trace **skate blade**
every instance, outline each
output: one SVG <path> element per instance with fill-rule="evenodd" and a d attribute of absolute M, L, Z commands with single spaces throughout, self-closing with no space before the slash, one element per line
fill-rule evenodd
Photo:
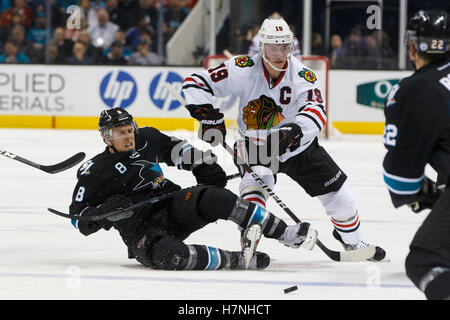
<path fill-rule="evenodd" d="M 248 269 L 250 265 L 253 256 L 262 234 L 262 229 L 261 225 L 257 224 L 253 224 L 246 230 L 244 247 L 243 249 L 243 253 L 242 253 L 245 263 L 245 269 Z"/>
<path fill-rule="evenodd" d="M 318 231 L 310 228 L 308 231 L 306 238 L 302 244 L 301 245 L 302 248 L 312 251 L 316 243 L 318 236 Z"/>

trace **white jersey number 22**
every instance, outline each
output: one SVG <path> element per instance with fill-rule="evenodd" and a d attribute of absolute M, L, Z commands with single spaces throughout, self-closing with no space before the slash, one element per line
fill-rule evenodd
<path fill-rule="evenodd" d="M 384 130 L 383 141 L 385 145 L 394 146 L 396 145 L 396 139 L 398 132 L 396 125 L 392 124 L 386 124 L 384 128 Z"/>

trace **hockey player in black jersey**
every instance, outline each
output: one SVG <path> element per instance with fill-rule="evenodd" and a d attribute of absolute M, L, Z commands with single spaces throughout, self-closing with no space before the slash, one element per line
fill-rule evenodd
<path fill-rule="evenodd" d="M 273 238 L 288 246 L 296 248 L 307 245 L 312 249 L 315 240 L 314 235 L 308 235 L 309 223 L 303 223 L 290 226 L 266 210 L 238 197 L 230 191 L 223 188 L 226 184 L 226 174 L 216 162 L 213 154 L 196 149 L 186 142 L 166 135 L 151 127 L 138 128 L 132 116 L 125 109 L 115 108 L 101 112 L 99 127 L 102 137 L 107 146 L 104 151 L 86 162 L 80 167 L 77 174 L 78 182 L 74 191 L 70 211 L 71 215 L 95 216 L 123 208 L 127 208 L 136 203 L 164 194 L 173 193 L 173 197 L 147 207 L 109 217 L 99 221 L 83 221 L 72 219 L 74 226 L 86 236 L 102 229 L 108 230 L 113 227 L 118 230 L 128 249 L 128 257 L 154 269 L 175 270 L 255 269 L 265 269 L 271 260 L 267 254 L 254 251 L 261 234 L 268 238 Z M 230 220 L 247 230 L 243 250 L 234 252 L 203 245 L 187 245 L 183 242 L 190 234 L 219 219 Z M 160 163 L 191 171 L 200 185 L 184 189 L 163 176 Z"/>
<path fill-rule="evenodd" d="M 432 209 L 410 244 L 410 251 L 405 263 L 407 275 L 418 288 L 423 291 L 428 299 L 450 299 L 450 117 L 450 21 L 447 13 L 442 10 L 418 11 L 418 13 L 408 22 L 406 39 L 409 57 L 415 68 L 414 74 L 393 87 L 386 98 L 384 111 L 386 119 L 384 134 L 384 143 L 388 151 L 383 161 L 384 176 L 394 207 L 408 205 L 416 213 L 425 209 Z M 437 173 L 437 182 L 433 181 L 424 175 L 426 163 L 430 165 Z"/>

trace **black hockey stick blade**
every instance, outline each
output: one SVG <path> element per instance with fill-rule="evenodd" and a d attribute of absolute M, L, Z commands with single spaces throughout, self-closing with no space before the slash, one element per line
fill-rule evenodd
<path fill-rule="evenodd" d="M 130 210 L 130 208 L 117 210 L 99 215 L 93 216 L 78 216 L 65 213 L 59 211 L 48 207 L 48 211 L 57 215 L 63 217 L 74 220 L 83 221 L 93 222 L 94 221 L 99 221 L 107 218 L 111 216 L 126 212 Z"/>
<path fill-rule="evenodd" d="M 84 152 L 80 152 L 62 162 L 58 163 L 54 165 L 44 166 L 46 165 L 40 165 L 40 169 L 45 172 L 52 174 L 60 172 L 68 169 L 76 165 L 81 162 L 85 158 L 86 154 Z"/>
<path fill-rule="evenodd" d="M 86 154 L 83 152 L 78 153 L 64 161 L 53 165 L 47 165 L 49 166 L 39 164 L 2 149 L 0 149 L 0 154 L 11 159 L 18 161 L 38 169 L 47 173 L 54 174 L 68 169 L 74 166 L 79 163 L 85 158 Z"/>
<path fill-rule="evenodd" d="M 93 216 L 82 216 L 64 213 L 54 209 L 48 207 L 48 211 L 62 217 L 68 218 L 73 220 L 84 221 L 99 221 L 118 214 L 125 213 L 132 210 L 150 205 L 170 198 L 174 195 L 174 192 L 169 192 L 171 193 L 164 194 L 135 204 L 127 208 L 121 209 L 116 210 L 102 214 Z"/>
<path fill-rule="evenodd" d="M 240 177 L 240 173 L 237 173 L 233 174 L 226 176 L 226 180 L 231 180 L 235 178 Z"/>

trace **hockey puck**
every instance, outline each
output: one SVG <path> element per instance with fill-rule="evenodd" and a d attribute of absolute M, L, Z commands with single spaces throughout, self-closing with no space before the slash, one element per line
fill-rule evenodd
<path fill-rule="evenodd" d="M 284 289 L 284 292 L 285 294 L 298 290 L 298 288 L 296 284 L 295 286 L 294 286 Z"/>

